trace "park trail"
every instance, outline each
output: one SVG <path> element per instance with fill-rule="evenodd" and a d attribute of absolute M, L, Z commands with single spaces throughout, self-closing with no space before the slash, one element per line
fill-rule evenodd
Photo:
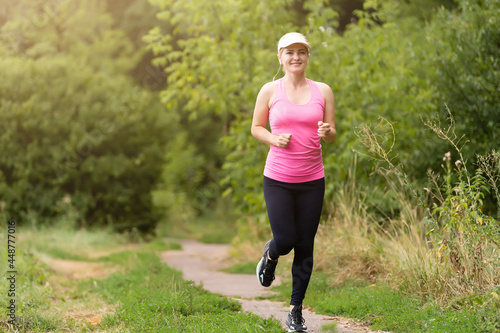
<path fill-rule="evenodd" d="M 182 250 L 170 250 L 162 253 L 162 259 L 169 267 L 182 271 L 184 280 L 191 280 L 200 285 L 205 289 L 211 292 L 227 296 L 237 300 L 241 303 L 244 312 L 250 312 L 265 318 L 274 317 L 282 322 L 283 328 L 290 308 L 281 302 L 275 302 L 254 298 L 267 296 L 273 293 L 269 289 L 261 286 L 254 274 L 233 274 L 221 272 L 222 268 L 227 267 L 230 245 L 218 244 L 205 244 L 191 240 L 168 239 L 168 241 L 174 241 L 182 244 Z M 374 331 L 348 318 L 336 317 L 315 314 L 306 308 L 303 313 L 309 333 L 320 333 L 323 325 L 327 324 L 336 323 L 337 333 L 389 333 L 381 331 Z M 278 275 L 274 283 L 279 284 L 280 280 Z"/>

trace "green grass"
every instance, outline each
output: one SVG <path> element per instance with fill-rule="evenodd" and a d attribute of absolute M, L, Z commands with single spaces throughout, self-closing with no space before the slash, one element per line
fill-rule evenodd
<path fill-rule="evenodd" d="M 178 243 L 174 242 L 166 241 L 162 239 L 158 238 L 155 239 L 145 244 L 144 247 L 145 249 L 155 251 L 180 250 L 182 250 L 182 246 Z"/>
<path fill-rule="evenodd" d="M 212 294 L 188 281 L 183 281 L 179 272 L 171 269 L 161 262 L 157 255 L 147 252 L 137 253 L 134 262 L 134 268 L 124 274 L 116 274 L 99 283 L 95 291 L 102 295 L 108 302 L 121 304 L 115 314 L 108 315 L 99 326 L 103 329 L 115 329 L 121 327 L 123 332 L 160 332 L 164 331 L 173 332 L 282 332 L 280 323 L 274 320 L 266 320 L 254 315 L 240 313 L 241 307 L 238 302 L 219 295 Z M 90 281 L 87 286 L 87 290 L 91 290 L 95 287 Z"/>
<path fill-rule="evenodd" d="M 110 234 L 105 231 L 73 231 L 57 229 L 46 229 L 40 230 L 19 228 L 16 259 L 16 267 L 19 273 L 16 287 L 17 295 L 19 332 L 163 332 L 283 332 L 280 323 L 272 319 L 266 320 L 254 315 L 241 313 L 240 303 L 220 295 L 211 294 L 189 281 L 184 281 L 180 273 L 163 264 L 158 255 L 159 251 L 181 248 L 178 243 L 167 243 L 160 239 L 133 244 L 129 244 L 126 236 Z M 448 308 L 442 309 L 430 300 L 414 298 L 393 290 L 383 284 L 371 285 L 358 281 L 335 286 L 330 283 L 332 278 L 315 271 L 304 303 L 320 314 L 356 318 L 372 327 L 397 333 L 441 332 L 480 333 L 498 332 L 500 328 L 500 305 L 499 292 L 452 300 Z M 78 280 L 61 277 L 42 261 L 42 256 L 81 262 L 97 263 L 107 267 L 115 267 L 114 273 L 106 278 Z M 281 285 L 272 288 L 280 293 L 273 298 L 280 301 L 289 299 L 292 282 L 286 281 Z M 255 262 L 246 262 L 231 268 L 232 273 L 254 273 Z M 6 295 L 6 284 L 0 284 L 0 294 Z M 335 325 L 325 327 L 325 332 L 335 332 Z M 0 318 L 0 331 L 7 329 L 4 321 Z M 89 320 L 97 317 L 102 321 L 92 324 Z M 1 242 L 5 244 L 4 236 L 0 235 Z"/>
<path fill-rule="evenodd" d="M 338 328 L 337 330 L 338 324 L 336 323 L 328 323 L 330 324 L 326 324 L 321 327 L 322 333 L 338 333 Z"/>
<path fill-rule="evenodd" d="M 223 296 L 212 294 L 188 281 L 182 279 L 181 273 L 170 268 L 159 259 L 158 252 L 170 249 L 181 249 L 179 244 L 165 242 L 161 239 L 132 244 L 128 243 L 127 237 L 109 233 L 105 231 L 73 231 L 58 228 L 36 229 L 23 227 L 16 230 L 19 240 L 17 244 L 16 267 L 18 274 L 16 284 L 17 332 L 168 332 L 283 332 L 280 323 L 273 319 L 264 319 L 252 314 L 242 313 L 240 303 Z M 52 269 L 48 263 L 40 258 L 56 258 L 78 263 L 98 264 L 105 268 L 113 268 L 115 273 L 105 278 L 91 278 L 76 280 Z M 0 332 L 9 331 L 3 313 L 0 317 Z M 7 295 L 7 283 L 0 283 L 0 295 Z M 6 244 L 5 235 L 0 234 L 1 243 Z"/>
<path fill-rule="evenodd" d="M 256 266 L 257 261 L 249 261 L 247 262 L 241 263 L 222 269 L 221 271 L 228 273 L 235 274 L 255 274 Z"/>
<path fill-rule="evenodd" d="M 219 208 L 213 211 L 206 211 L 200 216 L 187 220 L 174 222 L 170 221 L 163 221 L 158 225 L 157 230 L 159 236 L 163 237 L 185 239 L 193 239 L 203 243 L 224 244 L 229 244 L 237 233 L 237 228 L 236 221 L 238 218 L 232 211 L 226 207 Z"/>
<path fill-rule="evenodd" d="M 22 247 L 20 243 L 15 244 L 19 246 L 16 250 L 15 264 L 16 276 L 15 286 L 16 322 L 19 326 L 19 332 L 40 332 L 57 331 L 57 328 L 64 325 L 66 328 L 69 322 L 63 323 L 63 317 L 56 314 L 47 312 L 51 305 L 52 290 L 51 286 L 47 284 L 48 278 L 51 274 L 47 267 L 30 251 L 19 251 Z M 0 331 L 6 331 L 7 326 L 6 313 L 4 309 L 0 317 Z M 8 296 L 8 285 L 3 280 L 0 284 L 0 295 Z M 5 244 L 5 238 L 0 237 L 3 244 Z M 2 273 L 2 277 L 6 277 L 5 270 Z M 2 299 L 7 302 L 7 297 Z"/>
<path fill-rule="evenodd" d="M 328 278 L 320 273 L 314 273 L 310 283 L 304 304 L 313 308 L 316 313 L 327 315 L 355 318 L 367 324 L 372 328 L 389 331 L 396 333 L 458 333 L 500 332 L 500 302 L 495 302 L 495 297 L 488 295 L 481 295 L 471 302 L 459 301 L 454 308 L 443 309 L 431 301 L 411 297 L 391 289 L 384 284 L 370 285 L 360 282 L 351 282 L 338 286 L 333 286 L 328 282 Z M 282 299 L 290 294 L 291 286 L 290 281 L 285 281 L 282 285 L 272 288 L 281 294 L 277 298 Z"/>

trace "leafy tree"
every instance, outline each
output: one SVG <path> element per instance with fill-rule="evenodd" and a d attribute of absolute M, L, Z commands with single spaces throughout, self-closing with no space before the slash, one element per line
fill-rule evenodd
<path fill-rule="evenodd" d="M 180 171 L 178 160 L 171 153 L 163 173 L 171 176 L 164 178 L 164 183 L 161 187 L 164 194 L 175 193 L 176 198 L 186 197 L 192 200 L 191 205 L 198 211 L 211 206 L 220 194 L 219 183 L 219 173 L 227 152 L 226 148 L 220 144 L 219 139 L 228 134 L 230 125 L 233 120 L 242 116 L 246 118 L 251 112 L 256 89 L 270 76 L 266 64 L 276 64 L 276 59 L 269 59 L 267 46 L 272 45 L 285 26 L 292 30 L 292 25 L 288 23 L 289 15 L 293 10 L 287 1 L 277 1 L 268 3 L 215 1 L 202 1 L 192 2 L 161 0 L 151 2 L 161 8 L 157 16 L 171 23 L 173 27 L 172 32 L 163 32 L 159 29 L 152 30 L 146 38 L 157 57 L 153 62 L 154 65 L 165 67 L 167 76 L 167 87 L 160 95 L 168 109 L 175 110 L 181 115 L 181 129 L 176 140 L 182 157 L 192 161 L 188 168 L 189 173 L 197 176 L 186 181 L 178 182 L 184 177 L 176 177 L 176 170 Z"/>
<path fill-rule="evenodd" d="M 153 209 L 150 193 L 160 174 L 163 147 L 169 127 L 160 119 L 158 105 L 148 93 L 133 87 L 126 77 L 110 77 L 102 73 L 96 73 L 89 67 L 67 58 L 48 59 L 44 57 L 36 60 L 8 58 L 0 61 L 0 71 L 3 78 L 0 88 L 1 104 L 0 113 L 1 133 L 0 140 L 4 148 L 0 161 L 2 198 L 7 216 L 18 217 L 22 223 L 34 215 L 47 222 L 70 211 L 75 211 L 81 225 L 111 224 L 118 230 L 137 228 L 143 231 L 152 231 L 158 218 Z"/>
<path fill-rule="evenodd" d="M 158 56 L 154 63 L 165 67 L 168 75 L 167 89 L 162 93 L 163 100 L 169 108 L 181 108 L 191 121 L 213 117 L 224 124 L 222 134 L 226 155 L 222 172 L 223 184 L 230 187 L 223 193 L 233 195 L 242 211 L 263 217 L 263 209 L 260 180 L 267 147 L 256 143 L 249 133 L 251 115 L 255 97 L 262 84 L 270 80 L 277 67 L 275 43 L 284 32 L 294 30 L 306 31 L 317 47 L 312 59 L 316 65 L 311 65 L 311 78 L 332 84 L 349 94 L 352 83 L 350 74 L 343 77 L 347 82 L 340 83 L 333 67 L 338 68 L 342 63 L 332 64 L 331 51 L 337 51 L 333 46 L 321 47 L 326 43 L 337 46 L 336 42 L 342 40 L 336 34 L 338 15 L 333 9 L 338 3 L 331 5 L 324 1 L 305 1 L 292 3 L 280 1 L 258 5 L 248 2 L 230 3 L 226 1 L 189 3 L 174 1 L 152 1 L 164 9 L 158 16 L 171 22 L 174 27 L 172 35 L 163 35 L 159 29 L 151 31 L 147 39 Z M 351 147 L 347 146 L 337 151 L 328 164 L 329 174 L 336 179 L 344 178 L 352 157 Z M 364 53 L 364 57 L 372 57 L 371 53 L 362 51 L 361 43 L 370 42 L 374 35 L 387 32 L 382 29 L 371 34 L 367 28 L 366 35 L 354 52 Z M 205 149 L 197 150 L 190 145 L 188 151 L 192 151 L 193 161 L 197 161 L 200 154 L 204 154 L 207 160 L 213 160 L 215 155 L 207 154 Z M 387 54 L 386 63 L 391 63 L 393 56 L 404 59 L 400 51 L 406 46 L 402 45 Z M 212 178 L 203 183 L 189 182 L 190 186 L 200 188 L 214 182 Z M 366 72 L 370 75 L 381 66 L 374 57 L 373 66 Z M 356 81 L 362 90 L 368 76 Z M 353 53 L 345 53 L 343 59 L 351 63 Z M 376 38 L 372 48 L 380 46 L 380 38 Z M 388 49 L 400 41 L 387 41 Z M 400 96 L 407 96 L 407 88 L 400 90 Z M 380 86 L 390 84 L 394 85 L 395 78 L 392 83 L 377 82 Z M 383 80 L 387 73 L 376 74 Z M 357 140 L 352 133 L 347 133 L 353 141 Z M 353 73 L 360 68 L 349 66 Z M 334 192 L 334 186 L 330 184 L 329 193 Z M 410 72 L 407 67 L 396 70 Z M 338 159 L 338 151 L 346 157 Z M 320 64 L 329 67 L 327 72 Z M 171 170 L 166 166 L 165 174 Z M 189 193 L 184 190 L 175 193 Z M 378 97 L 372 93 L 374 101 Z M 356 37 L 356 32 L 352 32 L 352 36 Z M 392 103 L 386 102 L 386 108 Z M 347 127 L 353 127 L 352 121 Z M 204 146 L 207 142 L 199 142 Z M 235 16 L 235 12 L 242 14 Z"/>
<path fill-rule="evenodd" d="M 257 4 L 247 1 L 235 3 L 222 0 L 208 3 L 159 0 L 152 2 L 164 9 L 158 15 L 173 24 L 173 34 L 164 36 L 159 30 L 152 30 L 147 40 L 158 56 L 154 64 L 165 66 L 168 75 L 167 88 L 162 94 L 163 100 L 169 108 L 180 108 L 193 120 L 215 115 L 223 124 L 224 145 L 227 154 L 222 172 L 223 183 L 230 187 L 225 193 L 232 193 L 242 211 L 249 213 L 263 212 L 260 183 L 261 174 L 267 148 L 255 142 L 249 132 L 252 110 L 258 90 L 265 82 L 270 81 L 277 68 L 276 42 L 282 34 L 288 31 L 303 31 L 314 46 L 308 74 L 310 78 L 330 84 L 337 97 L 339 137 L 338 142 L 325 148 L 325 164 L 329 181 L 329 196 L 341 185 L 338 180 L 345 179 L 352 159 L 352 150 L 358 141 L 352 129 L 363 122 L 376 121 L 379 115 L 395 116 L 394 121 L 400 121 L 399 128 L 411 130 L 398 145 L 404 155 L 402 162 L 417 167 L 415 161 L 422 161 L 418 151 L 408 147 L 421 144 L 423 133 L 414 124 L 420 123 L 419 112 L 431 112 L 435 96 L 420 62 L 427 44 L 424 32 L 413 28 L 408 39 L 407 28 L 411 23 L 424 28 L 424 22 L 416 18 L 407 23 L 402 20 L 381 25 L 382 20 L 397 20 L 403 11 L 393 2 L 382 7 L 373 1 L 367 3 L 366 14 L 358 13 L 358 23 L 347 29 L 342 37 L 336 33 L 339 15 L 333 9 L 346 4 L 339 2 L 329 3 L 321 0 L 296 2 L 278 1 Z M 371 165 L 361 162 L 358 169 L 365 174 L 364 182 L 377 182 L 369 175 Z M 206 155 L 208 161 L 214 155 Z"/>
<path fill-rule="evenodd" d="M 0 161 L 1 209 L 6 215 L 18 219 L 22 223 L 33 217 L 46 223 L 65 215 L 70 215 L 81 225 L 111 225 L 118 231 L 135 228 L 146 232 L 154 230 L 159 214 L 153 207 L 151 193 L 160 176 L 165 144 L 171 129 L 167 115 L 151 93 L 133 84 L 126 74 L 138 59 L 131 43 L 120 30 L 112 28 L 112 21 L 100 2 L 94 1 L 83 2 L 66 0 L 28 2 L 22 1 L 8 6 L 8 15 L 4 16 L 0 32 L 0 72 L 3 79 L 0 85 L 0 140 L 4 148 Z"/>
<path fill-rule="evenodd" d="M 212 209 L 220 196 L 220 189 L 218 183 L 221 161 L 224 155 L 221 145 L 217 144 L 222 130 L 219 119 L 215 119 L 208 117 L 201 117 L 194 121 L 188 122 L 186 114 L 181 114 L 175 110 L 169 110 L 169 122 L 177 124 L 169 134 L 170 139 L 165 150 L 162 177 L 155 192 L 155 199 L 156 205 L 162 208 L 168 215 L 168 222 L 178 222 L 183 223 L 193 218 L 208 209 Z"/>
<path fill-rule="evenodd" d="M 112 28 L 112 18 L 106 13 L 104 4 L 99 1 L 54 0 L 50 1 L 38 0 L 31 1 L 23 0 L 14 5 L 10 5 L 6 21 L 1 27 L 0 41 L 8 50 L 10 56 L 19 56 L 25 58 L 37 58 L 45 56 L 53 57 L 62 54 L 68 55 L 83 60 L 95 70 L 109 73 L 123 73 L 133 68 L 140 57 L 134 50 L 133 45 L 121 30 Z"/>
<path fill-rule="evenodd" d="M 171 25 L 169 21 L 161 20 L 157 17 L 157 8 L 152 5 L 147 1 L 143 0 L 125 0 L 119 1 L 107 0 L 107 10 L 113 18 L 113 27 L 124 32 L 134 45 L 135 52 L 141 56 L 135 67 L 129 72 L 138 84 L 148 89 L 157 91 L 165 88 L 166 78 L 166 73 L 163 72 L 163 68 L 158 66 L 154 66 L 150 63 L 154 57 L 153 53 L 146 48 L 146 44 L 143 40 L 143 36 L 147 35 L 149 30 L 156 26 L 160 27 L 164 31 L 171 31 Z"/>
<path fill-rule="evenodd" d="M 500 104 L 500 53 L 499 49 L 500 41 L 500 1 L 496 0 L 478 1 L 461 0 L 458 12 L 441 11 L 432 24 L 429 36 L 432 40 L 438 55 L 435 65 L 437 70 L 436 80 L 439 87 L 439 96 L 448 106 L 452 110 L 456 123 L 457 133 L 462 133 L 467 141 L 471 142 L 464 147 L 464 157 L 474 162 L 476 154 L 483 154 L 490 153 L 497 148 L 500 141 L 500 114 L 497 109 Z"/>

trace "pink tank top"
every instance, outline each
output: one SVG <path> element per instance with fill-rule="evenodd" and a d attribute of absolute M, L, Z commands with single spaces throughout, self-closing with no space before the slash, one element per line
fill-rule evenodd
<path fill-rule="evenodd" d="M 269 111 L 269 120 L 271 132 L 276 135 L 283 133 L 293 134 L 287 148 L 279 148 L 272 145 L 268 154 L 264 171 L 264 176 L 281 182 L 296 183 L 313 181 L 324 177 L 324 169 L 322 159 L 320 139 L 318 135 L 318 121 L 323 121 L 325 101 L 317 85 L 314 81 L 307 79 L 311 93 L 311 98 L 306 104 L 298 105 L 291 103 L 288 99 L 285 91 L 284 80 L 280 79 L 277 84 L 275 100 Z"/>

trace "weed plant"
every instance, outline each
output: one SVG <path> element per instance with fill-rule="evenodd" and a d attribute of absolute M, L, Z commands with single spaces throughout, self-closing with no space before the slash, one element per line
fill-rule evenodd
<path fill-rule="evenodd" d="M 433 189 L 426 188 L 427 196 L 421 194 L 409 180 L 400 167 L 393 164 L 392 150 L 395 140 L 393 125 L 383 118 L 381 123 L 389 128 L 392 136 L 392 144 L 387 142 L 387 137 L 378 133 L 377 130 L 364 125 L 358 133 L 362 142 L 370 153 L 370 157 L 387 165 L 384 171 L 387 177 L 395 176 L 396 180 L 391 182 L 393 190 L 399 189 L 401 193 L 409 193 L 414 198 L 401 196 L 403 209 L 400 223 L 394 223 L 396 234 L 387 229 L 385 234 L 393 234 L 399 239 L 401 235 L 413 231 L 414 235 L 409 239 L 417 242 L 405 250 L 402 262 L 406 268 L 404 274 L 409 291 L 445 300 L 462 295 L 468 295 L 489 290 L 500 284 L 500 257 L 499 253 L 500 233 L 500 224 L 494 218 L 483 213 L 483 200 L 485 194 L 491 187 L 498 198 L 498 178 L 500 174 L 500 165 L 497 151 L 480 158 L 481 163 L 475 174 L 471 175 L 461 153 L 465 139 L 455 134 L 455 124 L 449 109 L 448 126 L 444 129 L 438 119 L 424 119 L 424 124 L 434 131 L 439 137 L 454 147 L 459 157 L 452 168 L 451 153 L 446 153 L 443 159 L 444 176 L 429 172 Z M 416 206 L 413 210 L 405 201 Z M 425 231 L 425 238 L 420 237 Z M 414 254 L 420 256 L 415 259 Z"/>

